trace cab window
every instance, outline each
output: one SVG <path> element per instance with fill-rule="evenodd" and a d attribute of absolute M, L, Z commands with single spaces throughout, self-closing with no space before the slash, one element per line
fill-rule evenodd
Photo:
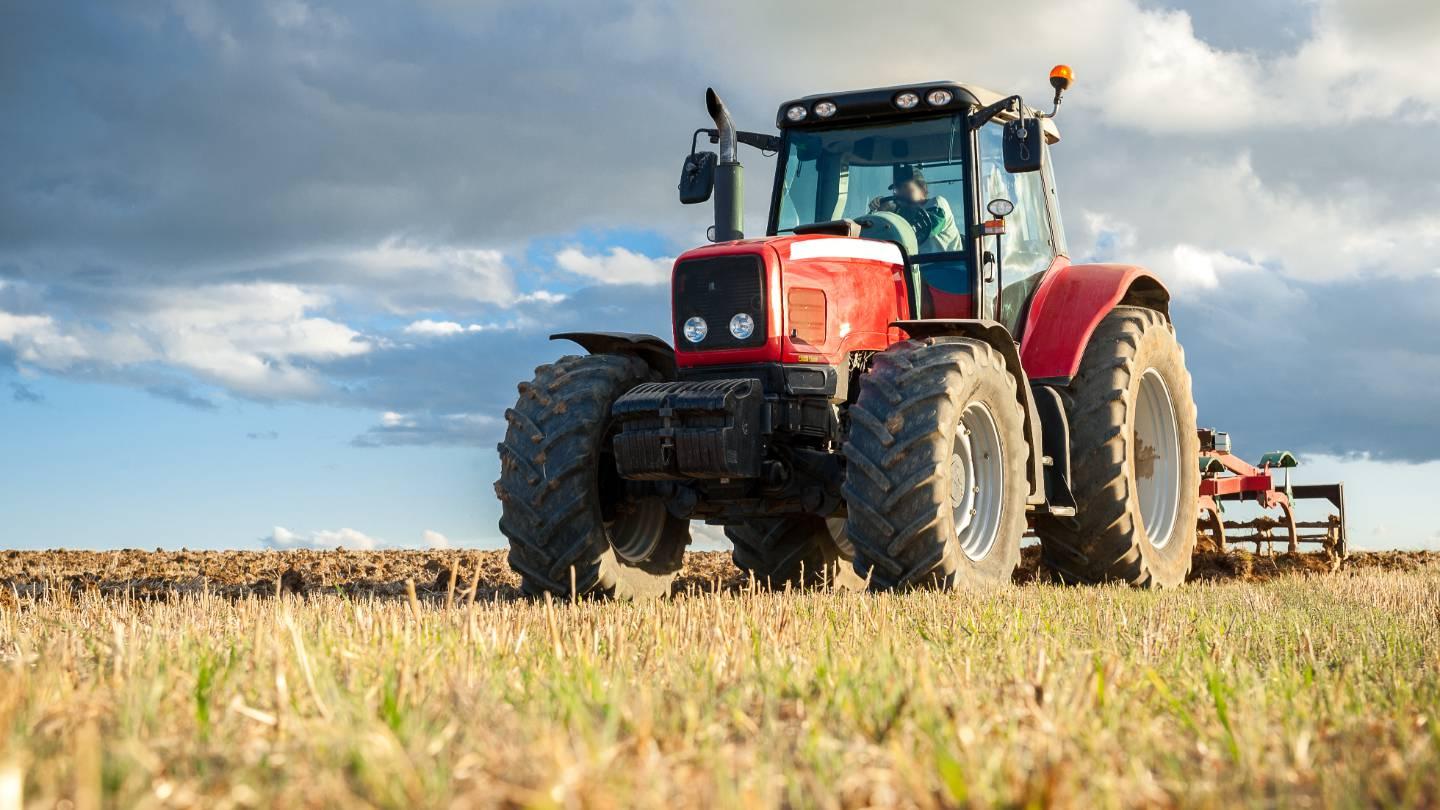
<path fill-rule="evenodd" d="M 1005 232 L 1002 238 L 1002 283 L 1001 304 L 998 320 L 1015 332 L 1029 299 L 1059 252 L 1053 238 L 1047 203 L 1046 171 L 1012 174 L 1004 169 L 1000 123 L 993 122 L 980 129 L 978 175 L 982 209 L 992 199 L 1005 198 L 1014 203 L 1014 211 L 1006 220 Z M 994 247 L 987 238 L 986 250 Z"/>

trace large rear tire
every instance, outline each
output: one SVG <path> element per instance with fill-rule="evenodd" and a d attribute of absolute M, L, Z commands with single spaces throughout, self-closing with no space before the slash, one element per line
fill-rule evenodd
<path fill-rule="evenodd" d="M 755 519 L 725 526 L 725 532 L 733 545 L 732 557 L 737 567 L 754 577 L 756 583 L 778 589 L 787 585 L 803 587 L 832 583 L 844 587 L 856 586 L 852 565 L 853 549 L 844 535 L 845 520 L 841 518 L 823 518 L 816 514 Z"/>
<path fill-rule="evenodd" d="M 1065 396 L 1072 446 L 1072 485 L 1078 510 L 1074 518 L 1041 517 L 1036 524 L 1044 565 L 1062 581 L 1072 583 L 1122 581 L 1140 587 L 1174 587 L 1183 583 L 1190 570 L 1196 535 L 1199 477 L 1196 411 L 1182 349 L 1167 318 L 1154 310 L 1118 306 L 1098 325 L 1084 353 L 1080 368 Z"/>
<path fill-rule="evenodd" d="M 668 595 L 690 537 L 688 521 L 672 516 L 661 498 L 631 499 L 616 471 L 610 448 L 611 430 L 610 408 L 616 399 L 638 384 L 660 379 L 643 361 L 630 355 L 565 356 L 555 363 L 538 367 L 533 381 L 520 384 L 517 405 L 506 412 L 508 431 L 499 448 L 502 474 L 494 487 L 502 503 L 500 529 L 510 542 L 509 562 L 522 578 L 522 590 L 529 595 L 592 595 L 640 598 Z"/>
<path fill-rule="evenodd" d="M 899 342 L 875 357 L 871 368 L 862 378 L 858 400 L 850 409 L 850 435 L 845 447 L 847 469 L 843 492 L 849 509 L 846 533 L 855 547 L 855 571 L 876 590 L 925 586 L 950 587 L 1009 583 L 1020 556 L 1020 541 L 1026 527 L 1027 449 L 1015 379 L 998 353 L 984 342 L 954 336 Z"/>

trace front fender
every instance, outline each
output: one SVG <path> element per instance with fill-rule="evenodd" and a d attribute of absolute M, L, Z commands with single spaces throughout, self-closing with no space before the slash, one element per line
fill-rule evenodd
<path fill-rule="evenodd" d="M 569 340 L 579 345 L 591 354 L 631 354 L 638 357 L 670 381 L 677 378 L 677 367 L 674 349 L 662 339 L 652 335 L 633 333 L 595 332 L 572 332 L 552 334 L 550 340 Z"/>
<path fill-rule="evenodd" d="M 1064 265 L 1048 275 L 1036 292 L 1027 316 L 1021 342 L 1021 360 L 1031 381 L 1065 385 L 1076 374 L 1089 339 L 1100 322 L 1118 305 L 1140 306 L 1156 310 L 1168 317 L 1170 295 L 1162 282 L 1151 272 L 1136 266 L 1113 264 Z"/>

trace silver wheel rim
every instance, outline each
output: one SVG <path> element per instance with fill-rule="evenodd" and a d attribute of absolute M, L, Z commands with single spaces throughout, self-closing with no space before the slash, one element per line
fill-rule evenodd
<path fill-rule="evenodd" d="M 998 536 L 1005 484 L 1003 453 L 998 427 L 989 409 L 985 404 L 977 402 L 969 405 L 962 414 L 957 430 L 950 460 L 950 495 L 955 533 L 961 549 L 970 560 L 979 561 L 990 553 Z"/>
<path fill-rule="evenodd" d="M 1160 549 L 1170 542 L 1175 533 L 1175 522 L 1179 509 L 1180 453 L 1175 408 L 1167 386 L 1157 370 L 1150 368 L 1142 375 L 1135 405 L 1132 467 L 1143 528 L 1152 546 Z"/>

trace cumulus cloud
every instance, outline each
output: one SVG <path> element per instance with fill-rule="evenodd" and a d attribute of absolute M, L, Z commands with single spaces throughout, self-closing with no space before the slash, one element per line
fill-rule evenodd
<path fill-rule="evenodd" d="M 303 548 L 318 549 L 329 549 L 342 548 L 356 550 L 374 550 L 386 546 L 384 542 L 352 528 L 343 528 L 335 530 L 321 530 L 308 533 L 298 533 L 281 526 L 275 526 L 268 535 L 261 538 L 260 542 L 267 547 L 282 550 Z"/>
<path fill-rule="evenodd" d="M 611 247 L 605 254 L 588 254 L 576 248 L 566 248 L 557 254 L 556 263 L 563 270 L 607 284 L 658 284 L 668 282 L 673 257 L 651 258 L 621 247 Z"/>
<path fill-rule="evenodd" d="M 324 296 L 289 285 L 261 283 L 211 285 L 192 288 L 158 288 L 118 294 L 104 303 L 104 321 L 97 325 L 71 321 L 63 322 L 49 314 L 19 314 L 0 310 L 0 343 L 9 344 L 20 363 L 56 373 L 97 368 L 112 371 L 158 363 L 187 372 L 203 382 L 218 385 L 242 395 L 266 398 L 314 396 L 322 385 L 307 366 L 312 363 L 363 354 L 374 346 L 349 326 L 309 312 L 328 303 Z"/>
<path fill-rule="evenodd" d="M 355 550 L 376 550 L 413 547 L 428 549 L 444 549 L 452 547 L 452 543 L 443 533 L 430 529 L 423 530 L 418 544 L 395 545 L 352 528 L 344 528 L 333 530 L 319 530 L 306 533 L 293 531 L 281 526 L 274 526 L 270 532 L 259 540 L 264 546 L 278 550 L 301 549 L 325 550 L 339 548 Z"/>
<path fill-rule="evenodd" d="M 497 429 L 504 423 L 497 416 L 480 413 L 454 413 L 446 414 L 385 412 L 381 415 L 380 423 L 352 439 L 352 445 L 358 447 L 379 447 L 397 445 L 484 445 L 493 443 Z"/>

